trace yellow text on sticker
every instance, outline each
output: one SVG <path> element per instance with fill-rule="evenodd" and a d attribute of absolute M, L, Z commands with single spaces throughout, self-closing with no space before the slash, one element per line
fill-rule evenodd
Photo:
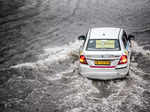
<path fill-rule="evenodd" d="M 96 40 L 96 48 L 115 48 L 115 40 Z"/>
<path fill-rule="evenodd" d="M 126 53 L 124 54 L 128 56 L 128 51 L 127 50 L 123 51 Z"/>

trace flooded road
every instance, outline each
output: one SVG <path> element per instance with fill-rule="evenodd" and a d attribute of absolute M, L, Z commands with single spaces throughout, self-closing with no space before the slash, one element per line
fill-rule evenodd
<path fill-rule="evenodd" d="M 103 0 L 34 0 L 13 0 L 13 2 L 9 0 L 1 0 L 0 3 L 0 76 L 0 111 L 3 112 L 150 112 L 150 70 L 149 68 L 150 64 L 150 11 L 150 1 L 148 0 Z M 81 76 L 78 72 L 78 51 L 81 44 L 76 38 L 80 35 L 85 34 L 90 27 L 108 27 L 122 27 L 130 33 L 134 34 L 136 38 L 133 47 L 133 58 L 130 69 L 130 75 L 125 79 L 108 81 L 90 80 Z"/>

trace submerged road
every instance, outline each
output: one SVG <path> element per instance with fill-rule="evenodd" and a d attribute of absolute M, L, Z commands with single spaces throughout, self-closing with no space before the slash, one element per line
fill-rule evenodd
<path fill-rule="evenodd" d="M 149 112 L 150 110 L 150 42 L 150 0 L 71 0 L 13 0 L 1 0 L 0 3 L 0 112 Z M 134 34 L 136 38 L 133 47 L 133 56 L 134 58 L 131 63 L 130 74 L 127 79 L 107 81 L 91 80 L 85 78 L 78 74 L 78 51 L 81 43 L 77 40 L 78 36 L 86 33 L 87 30 L 91 27 L 108 27 L 122 27 L 130 33 Z"/>

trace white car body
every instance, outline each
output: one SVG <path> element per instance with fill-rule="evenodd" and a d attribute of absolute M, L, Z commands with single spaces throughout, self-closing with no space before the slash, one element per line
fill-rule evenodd
<path fill-rule="evenodd" d="M 80 56 L 85 56 L 85 57 L 87 64 L 84 64 L 80 63 L 79 68 L 79 70 L 80 74 L 88 78 L 95 79 L 100 79 L 104 80 L 120 78 L 125 78 L 129 71 L 130 60 L 131 52 L 131 45 L 130 41 L 129 41 L 125 31 L 123 29 L 119 28 L 113 28 L 108 27 L 104 28 L 90 28 L 86 36 L 86 39 L 83 46 L 80 47 Z M 115 39 L 115 40 L 117 39 L 120 45 L 120 49 L 118 50 L 110 50 L 94 51 L 90 50 L 92 51 L 87 50 L 88 43 L 90 39 Z M 95 65 L 95 60 L 99 60 L 101 61 L 105 60 L 110 61 L 110 65 Z M 121 56 L 123 56 L 126 55 L 127 57 L 127 63 L 123 64 L 118 64 L 121 58 Z M 123 39 L 126 38 L 126 47 L 124 44 Z"/>

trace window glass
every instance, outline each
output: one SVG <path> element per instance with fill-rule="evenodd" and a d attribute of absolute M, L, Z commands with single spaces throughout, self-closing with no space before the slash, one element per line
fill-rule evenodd
<path fill-rule="evenodd" d="M 127 45 L 127 43 L 126 36 L 124 35 L 123 35 L 122 39 L 125 49 Z"/>
<path fill-rule="evenodd" d="M 111 51 L 120 50 L 120 45 L 118 40 L 116 39 L 89 39 L 88 44 L 86 50 L 91 51 Z"/>
<path fill-rule="evenodd" d="M 124 34 L 123 34 L 126 40 L 128 40 L 126 32 L 124 30 Z"/>

